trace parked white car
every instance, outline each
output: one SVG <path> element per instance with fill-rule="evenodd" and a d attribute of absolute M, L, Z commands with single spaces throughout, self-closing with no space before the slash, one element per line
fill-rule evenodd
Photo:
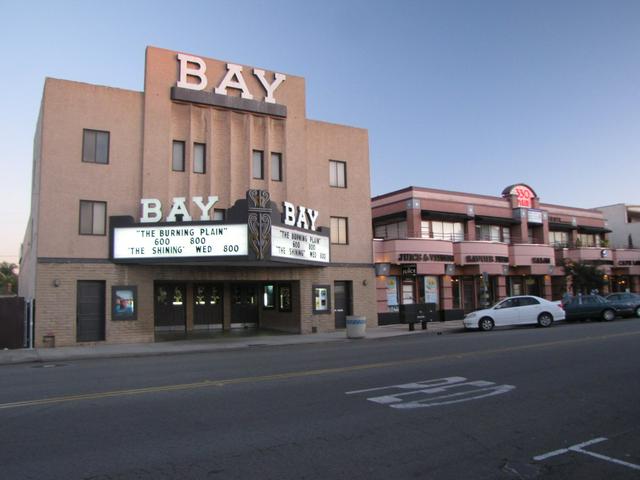
<path fill-rule="evenodd" d="M 536 296 L 522 296 L 508 297 L 489 308 L 475 311 L 466 315 L 464 319 L 464 326 L 468 329 L 479 329 L 483 331 L 490 331 L 495 326 L 530 324 L 537 324 L 542 327 L 549 327 L 553 322 L 565 319 L 565 313 L 559 301 L 552 302 Z"/>

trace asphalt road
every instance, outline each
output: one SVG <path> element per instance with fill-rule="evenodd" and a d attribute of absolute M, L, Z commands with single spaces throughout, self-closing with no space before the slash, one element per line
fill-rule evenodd
<path fill-rule="evenodd" d="M 76 361 L 58 365 L 12 365 L 0 367 L 0 479 L 318 479 L 341 478 L 355 479 L 632 479 L 640 476 L 640 319 L 619 320 L 609 323 L 580 323 L 543 329 L 532 327 L 438 336 L 410 336 L 386 339 L 280 347 L 258 347 L 237 351 L 138 358 Z"/>

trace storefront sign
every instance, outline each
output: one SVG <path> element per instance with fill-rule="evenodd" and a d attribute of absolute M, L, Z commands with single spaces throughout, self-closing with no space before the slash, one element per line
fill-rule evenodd
<path fill-rule="evenodd" d="M 533 264 L 549 264 L 551 263 L 551 259 L 547 257 L 532 257 L 532 259 L 531 259 Z"/>
<path fill-rule="evenodd" d="M 179 226 L 135 227 L 113 228 L 113 256 L 114 260 L 135 259 L 206 257 L 217 256 L 246 256 L 248 242 L 247 225 L 211 225 L 207 226 Z"/>
<path fill-rule="evenodd" d="M 466 263 L 509 263 L 509 258 L 505 256 L 496 256 L 468 255 L 464 258 Z"/>
<path fill-rule="evenodd" d="M 454 262 L 454 256 L 445 254 L 431 254 L 427 253 L 421 254 L 415 254 L 401 253 L 398 257 L 399 262 Z"/>
<path fill-rule="evenodd" d="M 531 209 L 527 211 L 527 219 L 528 223 L 541 224 L 543 223 L 543 215 L 542 211 Z"/>
<path fill-rule="evenodd" d="M 206 72 L 206 64 L 204 60 L 198 57 L 184 54 L 178 54 L 177 57 L 179 64 L 179 78 L 176 84 L 177 87 L 190 90 L 199 91 L 204 90 L 208 85 L 208 78 Z M 231 88 L 240 91 L 240 96 L 242 99 L 253 100 L 255 96 L 250 92 L 243 75 L 243 67 L 229 62 L 226 66 L 227 72 L 213 92 L 219 95 L 227 95 L 227 89 Z M 286 75 L 279 73 L 274 73 L 274 80 L 270 83 L 267 81 L 264 70 L 254 68 L 252 73 L 258 80 L 265 92 L 264 102 L 269 103 L 276 103 L 274 95 L 277 88 L 286 80 Z"/>
<path fill-rule="evenodd" d="M 640 265 L 640 260 L 618 260 L 616 263 L 616 265 L 621 266 L 635 266 Z"/>
<path fill-rule="evenodd" d="M 412 278 L 416 276 L 417 274 L 417 265 L 415 264 L 405 264 L 407 265 L 402 265 L 402 276 L 405 278 Z"/>
<path fill-rule="evenodd" d="M 309 233 L 281 227 L 272 226 L 271 241 L 271 256 L 289 259 L 302 260 L 326 263 L 330 261 L 330 251 L 329 238 L 325 236 L 321 236 Z"/>
<path fill-rule="evenodd" d="M 524 208 L 532 208 L 532 200 L 535 196 L 532 190 L 528 187 L 524 185 L 516 185 L 511 189 L 510 194 L 512 195 L 516 195 L 517 199 L 517 207 Z"/>

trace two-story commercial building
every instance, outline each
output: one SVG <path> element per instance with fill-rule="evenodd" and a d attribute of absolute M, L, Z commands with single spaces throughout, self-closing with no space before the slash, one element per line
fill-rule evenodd
<path fill-rule="evenodd" d="M 132 91 L 50 78 L 46 79 L 35 137 L 31 213 L 22 248 L 20 295 L 28 299 L 35 326 L 35 345 L 72 345 L 88 342 L 150 342 L 164 333 L 226 330 L 253 327 L 305 334 L 342 328 L 347 314 L 364 315 L 372 326 L 376 321 L 371 225 L 368 131 L 307 119 L 304 78 L 152 47 L 146 52 L 144 91 Z"/>
<path fill-rule="evenodd" d="M 609 249 L 607 238 L 608 229 L 601 211 L 542 203 L 530 185 L 519 184 L 506 187 L 499 197 L 412 187 L 374 197 L 372 203 L 378 313 L 382 324 L 397 321 L 399 305 L 415 303 L 435 303 L 442 319 L 460 318 L 463 314 L 507 296 L 529 294 L 556 300 L 572 287 L 564 272 L 563 263 L 568 260 L 598 265 L 606 279 L 617 275 L 621 268 L 626 268 L 627 256 L 640 255 L 640 250 L 629 252 Z M 640 284 L 637 277 L 630 281 L 635 292 L 640 290 Z M 620 284 L 611 281 L 609 290 L 619 290 Z"/>

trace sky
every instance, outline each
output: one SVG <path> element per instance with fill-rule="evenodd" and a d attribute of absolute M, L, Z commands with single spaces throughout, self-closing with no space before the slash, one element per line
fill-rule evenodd
<path fill-rule="evenodd" d="M 498 196 L 506 185 L 523 182 L 533 187 L 542 202 L 588 208 L 617 203 L 640 203 L 640 1 L 486 0 L 380 0 L 160 1 L 0 1 L 1 22 L 0 37 L 0 175 L 3 195 L 0 201 L 0 261 L 18 262 L 19 248 L 29 216 L 34 132 L 46 76 L 143 91 L 145 47 L 149 45 L 305 77 L 308 118 L 365 128 L 369 131 L 372 196 L 382 194 L 411 185 Z"/>

